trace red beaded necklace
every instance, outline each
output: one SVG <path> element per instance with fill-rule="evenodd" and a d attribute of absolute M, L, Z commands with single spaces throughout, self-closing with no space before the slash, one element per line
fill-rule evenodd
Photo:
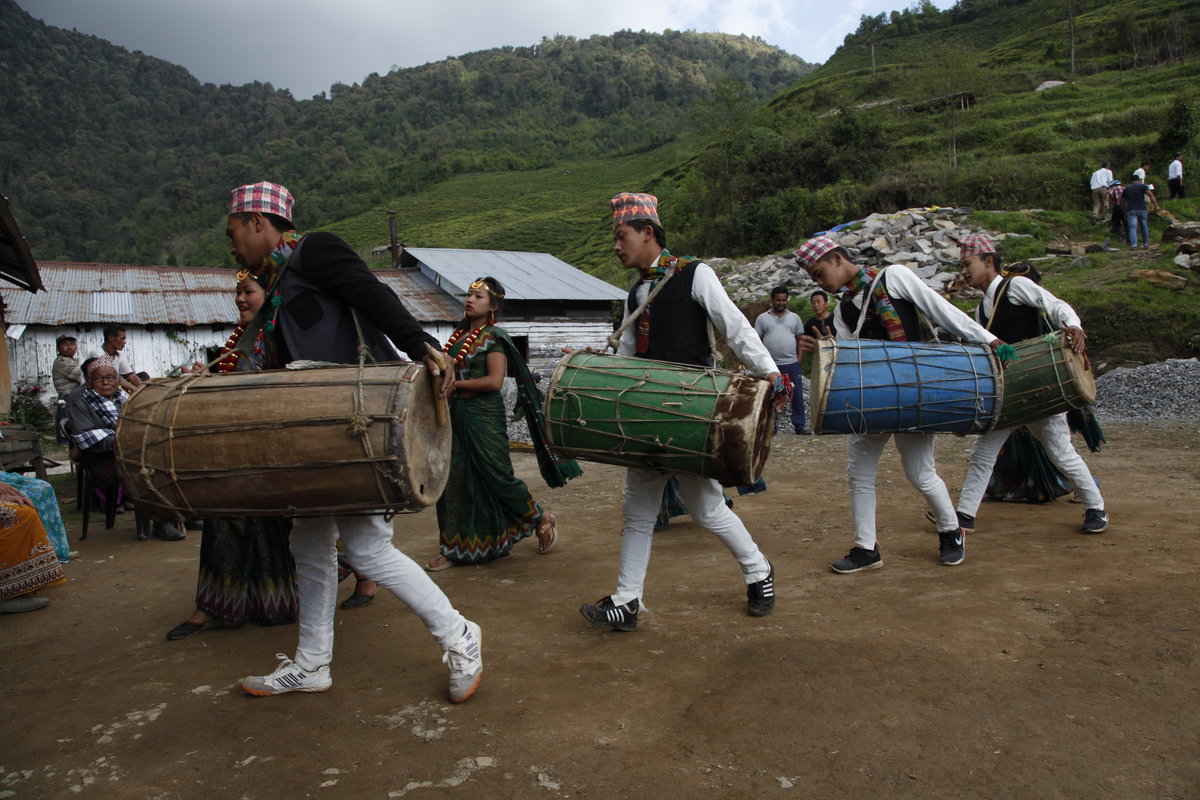
<path fill-rule="evenodd" d="M 477 342 L 488 323 L 484 323 L 470 332 L 466 337 L 462 346 L 454 357 L 456 367 L 461 368 L 465 365 L 466 359 L 471 355 Z M 454 345 L 463 339 L 466 329 L 462 327 L 453 333 L 442 351 L 448 353 Z"/>
<path fill-rule="evenodd" d="M 224 346 L 222 355 L 216 366 L 216 372 L 231 372 L 236 370 L 237 365 L 240 354 L 234 349 L 245 330 L 245 325 L 239 324 L 232 333 Z"/>

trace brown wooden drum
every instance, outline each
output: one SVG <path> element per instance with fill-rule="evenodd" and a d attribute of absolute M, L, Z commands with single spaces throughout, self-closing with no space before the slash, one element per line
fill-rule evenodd
<path fill-rule="evenodd" d="M 451 442 L 450 425 L 436 423 L 436 401 L 424 365 L 390 363 L 251 373 L 197 374 L 146 383 L 124 404 L 116 429 L 116 456 L 123 483 L 133 500 L 153 516 L 197 518 L 274 516 L 321 516 L 385 510 L 418 510 L 437 501 L 448 477 Z"/>

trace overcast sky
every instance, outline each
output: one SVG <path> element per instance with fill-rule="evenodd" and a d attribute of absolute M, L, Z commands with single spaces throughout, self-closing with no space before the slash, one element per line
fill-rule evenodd
<path fill-rule="evenodd" d="M 574 0 L 295 0 L 273 3 L 250 0 L 16 0 L 21 7 L 48 24 L 87 33 L 183 66 L 203 82 L 245 84 L 256 80 L 291 90 L 296 99 L 306 99 L 329 89 L 335 83 L 357 84 L 374 71 L 382 75 L 396 67 L 414 66 L 478 50 L 507 45 L 528 46 L 559 33 L 580 38 L 627 29 L 659 32 L 666 29 L 753 35 L 811 62 L 824 62 L 863 15 L 901 9 L 913 3 L 900 0 L 661 0 L 651 3 Z M 953 0 L 934 0 L 938 8 L 949 8 Z"/>

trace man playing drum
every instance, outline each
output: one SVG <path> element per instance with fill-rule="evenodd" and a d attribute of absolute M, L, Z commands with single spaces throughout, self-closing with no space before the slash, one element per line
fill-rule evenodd
<path fill-rule="evenodd" d="M 984 292 L 984 297 L 976 312 L 977 320 L 1006 342 L 1013 343 L 1040 336 L 1043 315 L 1054 327 L 1065 330 L 1075 353 L 1084 354 L 1086 338 L 1077 315 L 1069 305 L 1030 279 L 1022 276 L 1002 277 L 994 240 L 986 234 L 973 234 L 961 240 L 960 265 L 964 276 L 971 286 Z M 1061 413 L 1025 425 L 1041 444 L 1055 467 L 1068 479 L 1084 501 L 1086 510 L 1081 533 L 1098 535 L 1107 529 L 1108 521 L 1103 498 L 1086 464 L 1072 445 L 1066 414 Z M 973 531 L 977 512 L 999 452 L 1013 430 L 1009 428 L 994 430 L 977 438 L 969 457 L 969 466 L 957 507 L 959 523 L 968 532 Z"/>
<path fill-rule="evenodd" d="M 819 236 L 805 242 L 796 253 L 797 262 L 823 290 L 843 292 L 834 321 L 838 338 L 857 338 L 913 342 L 921 338 L 919 311 L 933 322 L 965 340 L 1000 347 L 1003 343 L 923 283 L 912 271 L 903 266 L 890 266 L 878 271 L 854 265 L 847 250 L 829 237 Z M 965 561 L 965 542 L 947 488 L 936 471 L 933 434 L 919 433 L 848 434 L 847 439 L 847 476 L 856 543 L 847 556 L 832 563 L 833 572 L 846 574 L 883 566 L 876 535 L 876 498 L 875 483 L 879 458 L 889 438 L 893 437 L 908 480 L 924 497 L 934 515 L 939 533 L 940 564 L 950 566 Z M 819 341 L 807 335 L 801 338 L 801 348 L 808 352 L 816 351 Z"/>
<path fill-rule="evenodd" d="M 393 341 L 414 360 L 424 360 L 432 375 L 440 374 L 439 366 L 426 349 L 426 343 L 438 348 L 390 288 L 381 282 L 345 242 L 329 232 L 300 236 L 291 225 L 293 198 L 284 186 L 262 182 L 238 187 L 231 192 L 226 234 L 231 239 L 233 256 L 241 266 L 266 276 L 268 301 L 248 327 L 244 340 L 253 341 L 260 327 L 267 331 L 266 367 L 277 368 L 299 359 L 347 364 L 358 362 L 360 347 L 368 348 L 374 361 L 396 360 Z M 482 675 L 480 626 L 464 618 L 418 564 L 391 545 L 393 529 L 389 518 L 379 514 L 296 518 L 289 538 L 299 585 L 299 641 L 294 660 L 284 657 L 274 673 L 243 678 L 241 686 L 249 694 L 263 696 L 295 691 L 320 692 L 330 689 L 337 579 L 335 541 L 340 537 L 347 559 L 367 577 L 391 591 L 417 614 L 444 651 L 443 659 L 450 671 L 449 699 L 460 703 L 473 695 Z M 441 386 L 442 396 L 453 383 L 453 371 L 446 370 Z"/>
<path fill-rule="evenodd" d="M 641 275 L 629 294 L 627 314 L 639 309 L 637 322 L 623 330 L 616 354 L 711 367 L 709 321 L 725 338 L 735 355 L 754 373 L 775 383 L 781 391 L 784 384 L 775 364 L 752 327 L 729 298 L 713 270 L 701 261 L 676 257 L 665 250 L 666 238 L 659 219 L 656 196 L 625 193 L 611 199 L 615 254 L 625 268 L 638 270 Z M 623 494 L 623 532 L 617 587 L 613 594 L 579 608 L 583 616 L 594 625 L 632 632 L 636 627 L 651 550 L 654 524 L 670 474 L 630 467 Z M 722 488 L 716 480 L 689 474 L 676 474 L 683 501 L 694 519 L 717 536 L 730 549 L 740 566 L 747 589 L 748 613 L 756 617 L 766 616 L 775 608 L 774 571 L 739 518 L 725 504 Z M 652 302 L 644 305 L 654 289 L 659 290 Z"/>

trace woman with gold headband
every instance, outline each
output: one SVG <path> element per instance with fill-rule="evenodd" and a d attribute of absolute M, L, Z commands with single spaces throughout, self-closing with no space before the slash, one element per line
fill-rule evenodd
<path fill-rule="evenodd" d="M 289 550 L 290 521 L 282 518 L 256 519 L 217 519 L 204 521 L 196 596 L 196 609 L 190 617 L 167 633 L 166 639 L 177 640 L 192 635 L 216 620 L 235 627 L 250 620 L 262 626 L 294 622 L 297 612 L 295 564 Z M 249 324 L 266 300 L 263 277 L 243 269 L 237 275 L 235 301 L 240 321 L 223 348 L 215 368 L 217 372 L 254 371 L 261 369 L 264 362 L 264 337 L 261 331 L 248 347 L 238 347 Z M 248 483 L 246 492 L 254 492 L 254 486 Z"/>
<path fill-rule="evenodd" d="M 459 564 L 482 563 L 507 555 L 518 541 L 536 533 L 539 555 L 550 551 L 557 539 L 556 518 L 534 501 L 525 482 L 515 476 L 509 453 L 505 406 L 500 391 L 507 371 L 516 377 L 518 394 L 516 415 L 525 417 L 543 478 L 550 487 L 557 487 L 582 473 L 578 465 L 555 454 L 545 441 L 541 394 L 510 336 L 494 323 L 506 292 L 497 280 L 487 276 L 471 283 L 465 301 L 464 317 L 444 349 L 457 371 L 451 414 L 453 440 L 448 484 L 437 506 L 440 535 L 440 555 L 426 565 L 426 570 L 437 571 Z"/>

